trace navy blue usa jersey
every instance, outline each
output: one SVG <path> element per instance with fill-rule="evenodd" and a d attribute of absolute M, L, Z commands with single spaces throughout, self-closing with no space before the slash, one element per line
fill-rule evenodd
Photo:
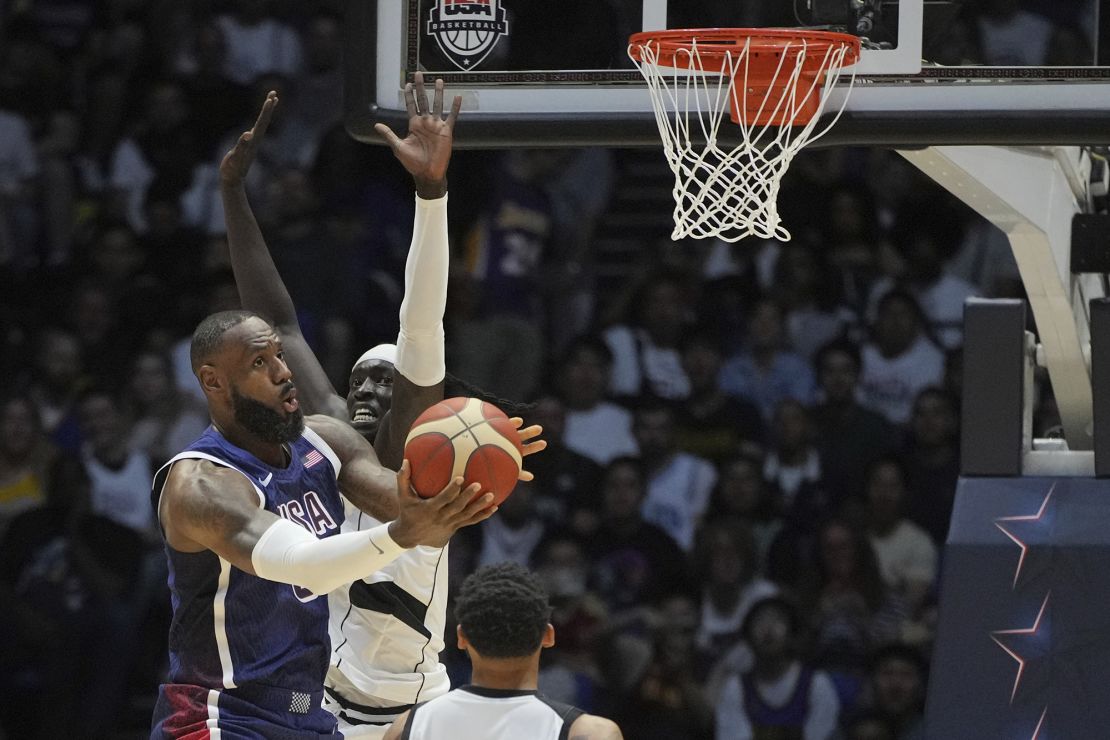
<path fill-rule="evenodd" d="M 186 554 L 166 545 L 173 613 L 169 637 L 169 684 L 186 684 L 214 689 L 230 689 L 257 684 L 312 694 L 321 690 L 329 660 L 328 600 L 299 587 L 271 581 L 239 570 L 210 550 Z M 343 519 L 343 508 L 336 480 L 341 464 L 325 441 L 307 426 L 300 438 L 287 446 L 292 460 L 285 469 L 270 466 L 229 442 L 212 426 L 199 438 L 156 473 L 152 496 L 156 509 L 170 466 L 180 459 L 202 459 L 236 470 L 250 481 L 258 495 L 259 506 L 293 522 L 322 538 L 336 534 Z"/>

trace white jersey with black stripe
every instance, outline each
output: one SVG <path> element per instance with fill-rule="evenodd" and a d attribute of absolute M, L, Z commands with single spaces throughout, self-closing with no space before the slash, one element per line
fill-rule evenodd
<path fill-rule="evenodd" d="M 381 725 L 386 718 L 380 708 L 398 707 L 398 713 L 413 704 L 443 695 L 451 688 L 445 667 L 438 660 L 444 646 L 443 634 L 446 618 L 448 549 L 418 546 L 407 551 L 373 576 L 332 592 L 329 596 L 329 630 L 332 646 L 328 685 L 328 705 L 344 722 Z M 345 501 L 345 520 L 340 531 L 369 530 L 381 523 Z"/>
<path fill-rule="evenodd" d="M 434 700 L 415 706 L 410 712 L 401 736 L 402 740 L 424 740 L 446 738 L 453 740 L 518 740 L 523 737 L 532 740 L 566 740 L 571 725 L 583 712 L 572 706 L 549 700 L 537 691 L 513 690 L 501 690 L 467 685 Z"/>

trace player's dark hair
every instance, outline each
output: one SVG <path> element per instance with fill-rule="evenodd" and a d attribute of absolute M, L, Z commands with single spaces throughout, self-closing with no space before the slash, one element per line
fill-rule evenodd
<path fill-rule="evenodd" d="M 500 397 L 446 371 L 444 381 L 444 394 L 445 398 L 460 396 L 472 397 L 491 404 L 495 406 L 510 417 L 518 416 L 522 417 L 535 408 L 536 404 L 517 401 Z"/>
<path fill-rule="evenodd" d="M 261 318 L 256 313 L 241 309 L 236 309 L 212 314 L 203 319 L 194 331 L 190 347 L 191 366 L 194 374 L 211 355 L 220 348 L 224 334 L 230 329 L 251 318 Z"/>
<path fill-rule="evenodd" d="M 550 618 L 551 610 L 546 593 L 533 573 L 517 563 L 505 562 L 480 568 L 465 580 L 455 603 L 455 614 L 462 631 L 475 650 L 484 658 L 514 658 L 530 656 L 539 649 Z"/>

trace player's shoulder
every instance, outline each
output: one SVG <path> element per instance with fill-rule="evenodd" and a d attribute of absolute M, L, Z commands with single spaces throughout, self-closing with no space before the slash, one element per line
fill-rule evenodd
<path fill-rule="evenodd" d="M 239 471 L 227 465 L 222 465 L 207 459 L 199 458 L 183 458 L 173 463 L 166 475 L 166 481 L 163 496 L 179 497 L 201 495 L 214 488 L 237 487 L 243 486 L 249 488 L 250 484 Z"/>
<path fill-rule="evenodd" d="M 349 423 L 326 414 L 314 414 L 305 417 L 306 428 L 313 431 L 332 447 L 345 448 L 359 441 L 365 441 Z"/>
<path fill-rule="evenodd" d="M 587 714 L 583 714 L 574 720 L 568 732 L 568 740 L 623 740 L 623 736 L 618 725 L 613 721 L 603 717 Z"/>

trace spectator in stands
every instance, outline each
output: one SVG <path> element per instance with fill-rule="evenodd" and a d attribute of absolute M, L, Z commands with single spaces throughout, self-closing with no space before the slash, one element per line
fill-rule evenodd
<path fill-rule="evenodd" d="M 720 384 L 724 392 L 747 400 L 758 406 L 765 419 L 770 420 L 778 403 L 787 397 L 805 404 L 811 403 L 814 395 L 814 382 L 812 370 L 803 358 L 784 347 L 786 339 L 782 311 L 771 298 L 762 298 L 753 306 L 748 325 L 747 349 L 726 361 L 721 371 Z"/>
<path fill-rule="evenodd" d="M 937 544 L 943 544 L 946 540 L 959 474 L 959 434 L 956 401 L 948 392 L 936 387 L 930 387 L 923 390 L 915 400 L 909 438 L 901 456 L 905 472 L 907 493 L 906 515 L 926 529 Z"/>
<path fill-rule="evenodd" d="M 68 327 L 79 341 L 81 355 L 85 360 L 83 369 L 94 383 L 109 383 L 114 381 L 112 376 L 119 372 L 119 361 L 130 357 L 135 332 L 130 326 L 126 332 L 120 323 L 117 300 L 111 295 L 104 281 L 93 278 L 84 278 L 69 292 Z M 150 315 L 144 316 L 136 315 L 134 324 L 141 326 Z"/>
<path fill-rule="evenodd" d="M 112 154 L 108 182 L 116 203 L 112 211 L 127 221 L 137 234 L 145 233 L 147 225 L 143 209 L 147 188 L 159 177 L 183 190 L 192 182 L 194 168 L 200 160 L 201 151 L 196 131 L 190 124 L 191 113 L 185 91 L 179 82 L 163 79 L 153 86 L 147 96 L 144 113 L 132 129 L 117 144 Z"/>
<path fill-rule="evenodd" d="M 825 251 L 793 241 L 782 246 L 775 267 L 774 283 L 784 311 L 789 347 L 811 362 L 815 354 L 823 345 L 845 335 L 854 321 L 854 315 L 845 305 L 840 294 L 842 286 L 829 277 L 832 273 Z"/>
<path fill-rule="evenodd" d="M 929 324 L 929 333 L 936 338 L 943 348 L 952 349 L 962 345 L 963 304 L 968 298 L 979 295 L 977 288 L 946 269 L 946 262 L 956 251 L 963 239 L 962 220 L 949 201 L 940 201 L 921 211 L 903 212 L 892 236 L 895 245 L 905 259 L 906 267 L 903 279 L 906 288 L 917 300 Z M 888 277 L 875 282 L 872 291 L 872 305 L 893 288 L 896 282 Z"/>
<path fill-rule="evenodd" d="M 641 512 L 645 494 L 645 485 L 640 461 L 634 458 L 621 457 L 611 461 L 606 468 L 601 491 L 603 506 L 601 526 L 591 541 L 592 580 L 596 591 L 605 600 L 612 611 L 635 609 L 644 604 L 651 604 L 670 594 L 688 592 L 686 556 L 668 533 L 645 520 Z"/>
<path fill-rule="evenodd" d="M 199 26 L 189 54 L 178 59 L 176 66 L 183 76 L 183 85 L 198 139 L 198 146 L 203 158 L 210 159 L 216 157 L 218 145 L 224 135 L 249 114 L 247 107 L 249 101 L 247 85 L 236 82 L 228 74 L 228 42 L 219 23 L 211 19 Z"/>
<path fill-rule="evenodd" d="M 698 677 L 698 656 L 695 647 L 696 607 L 686 596 L 670 596 L 657 612 L 657 623 L 651 634 L 650 654 L 643 669 L 638 672 L 631 691 L 620 699 L 620 706 L 615 715 L 624 733 L 639 740 L 708 740 L 712 736 L 713 708 Z"/>
<path fill-rule="evenodd" d="M 820 528 L 811 563 L 804 574 L 802 588 L 803 603 L 813 637 L 813 655 L 817 666 L 827 670 L 834 681 L 843 706 L 853 706 L 863 686 L 868 657 L 873 648 L 899 637 L 906 614 L 905 604 L 885 587 L 873 547 L 865 532 L 840 520 L 830 520 Z"/>
<path fill-rule="evenodd" d="M 479 386 L 506 398 L 525 398 L 534 393 L 538 383 L 544 350 L 543 337 L 539 329 L 545 316 L 540 298 L 543 286 L 543 264 L 549 259 L 554 226 L 554 215 L 550 198 L 544 188 L 545 180 L 555 172 L 560 159 L 549 151 L 513 149 L 501 156 L 489 202 L 466 237 L 466 265 L 477 297 L 474 314 L 458 321 L 448 349 L 458 374 Z"/>
<path fill-rule="evenodd" d="M 128 528 L 146 541 L 154 542 L 156 538 L 153 509 L 150 505 L 150 487 L 154 471 L 150 457 L 142 451 L 132 451 L 128 446 L 128 430 L 117 400 L 112 392 L 99 388 L 92 388 L 83 393 L 77 404 L 78 417 L 83 442 L 79 458 L 59 468 L 58 484 L 88 503 L 89 511 Z"/>
<path fill-rule="evenodd" d="M 591 459 L 601 465 L 607 465 L 614 457 L 632 455 L 639 451 L 632 430 L 632 415 L 623 408 L 604 399 L 612 360 L 612 355 L 607 345 L 597 337 L 582 337 L 571 343 L 563 356 L 558 373 L 557 386 L 566 410 L 563 440 L 567 448 Z"/>
<path fill-rule="evenodd" d="M 475 565 L 479 567 L 509 561 L 527 566 L 532 560 L 534 551 L 543 538 L 545 531 L 544 523 L 536 516 L 533 485 L 529 482 L 519 481 L 510 497 L 501 504 L 498 511 L 502 516 L 484 522 L 483 526 L 475 528 L 481 536 L 481 545 Z"/>
<path fill-rule="evenodd" d="M 15 395 L 0 403 L 0 540 L 12 519 L 20 513 L 47 504 L 50 487 L 50 474 L 56 453 L 45 434 L 34 403 L 27 396 Z"/>
<path fill-rule="evenodd" d="M 181 275 L 189 273 L 203 249 L 203 234 L 198 230 L 184 223 L 181 205 L 180 190 L 164 180 L 155 180 L 147 190 L 144 211 L 148 231 L 137 241 L 141 252 L 146 255 L 146 267 L 160 285 L 172 285 L 179 280 Z"/>
<path fill-rule="evenodd" d="M 727 395 L 722 392 L 718 382 L 723 359 L 718 343 L 707 334 L 695 333 L 684 341 L 682 347 L 682 365 L 690 384 L 690 395 L 675 407 L 677 445 L 680 449 L 719 464 L 744 449 L 757 449 L 763 442 L 765 435 L 764 422 L 758 408 L 749 401 Z"/>
<path fill-rule="evenodd" d="M 615 396 L 632 399 L 644 396 L 673 400 L 690 396 L 690 384 L 683 368 L 679 344 L 690 323 L 692 314 L 685 297 L 683 284 L 671 274 L 657 274 L 649 278 L 640 288 L 633 302 L 633 322 L 614 326 L 605 331 L 604 338 L 614 357 L 609 389 Z"/>
<path fill-rule="evenodd" d="M 769 547 L 784 524 L 778 513 L 778 492 L 763 479 L 763 463 L 760 457 L 749 455 L 741 455 L 728 460 L 720 466 L 718 484 L 712 495 L 707 519 L 712 522 L 720 518 L 734 518 L 743 521 L 751 531 L 756 554 L 756 569 L 762 573 L 766 563 Z"/>
<path fill-rule="evenodd" d="M 865 405 L 880 413 L 892 424 L 903 425 L 909 422 L 914 400 L 922 388 L 940 383 L 944 375 L 944 355 L 928 336 L 926 322 L 919 305 L 912 295 L 902 290 L 893 290 L 880 298 L 872 331 L 872 340 L 863 346 L 861 354 L 860 392 Z"/>
<path fill-rule="evenodd" d="M 44 130 L 37 135 L 36 148 L 41 170 L 41 185 L 39 192 L 41 203 L 41 234 L 46 253 L 40 258 L 49 268 L 65 264 L 70 258 L 77 218 L 78 177 L 76 163 L 81 133 L 81 122 L 73 110 L 59 110 L 51 111 Z"/>
<path fill-rule="evenodd" d="M 709 498 L 717 479 L 716 469 L 706 460 L 678 450 L 675 437 L 674 413 L 671 407 L 660 402 L 643 405 L 636 411 L 633 429 L 643 462 L 646 481 L 646 496 L 642 504 L 643 519 L 665 530 L 687 553 L 693 549 L 695 533 L 709 504 Z"/>
<path fill-rule="evenodd" d="M 535 476 L 534 482 L 540 499 L 537 504 L 541 517 L 551 521 L 565 522 L 572 510 L 581 509 L 597 512 L 601 509 L 595 497 L 600 484 L 602 470 L 598 464 L 589 458 L 568 448 L 563 439 L 566 427 L 566 409 L 561 401 L 553 396 L 544 396 L 535 401 L 534 407 L 528 414 L 529 423 L 540 424 L 544 430 L 544 437 L 548 444 L 543 455 L 529 461 L 529 469 Z"/>
<path fill-rule="evenodd" d="M 294 29 L 272 15 L 273 0 L 235 0 L 232 13 L 220 16 L 216 21 L 224 34 L 229 52 L 226 62 L 226 75 L 240 85 L 250 85 L 262 74 L 275 72 L 292 78 L 301 71 L 303 64 L 303 52 L 300 38 Z"/>
<path fill-rule="evenodd" d="M 718 656 L 728 647 L 742 639 L 741 628 L 751 608 L 761 600 L 779 593 L 778 586 L 758 575 L 758 561 L 751 529 L 740 519 L 716 519 L 706 524 L 700 533 L 696 558 L 696 567 L 699 582 L 703 585 L 700 625 L 697 636 L 697 648 L 706 656 Z"/>
<path fill-rule="evenodd" d="M 129 448 L 149 456 L 155 465 L 159 466 L 199 436 L 209 424 L 206 408 L 174 386 L 168 358 L 162 353 L 151 350 L 144 350 L 135 355 L 124 401 L 129 419 Z"/>
<path fill-rule="evenodd" d="M 870 686 L 874 711 L 894 728 L 893 740 L 925 740 L 924 707 L 927 666 L 920 653 L 915 648 L 900 644 L 892 644 L 878 650 L 872 658 L 870 676 Z"/>
<path fill-rule="evenodd" d="M 927 532 L 903 516 L 906 495 L 904 470 L 898 460 L 892 457 L 878 459 L 870 468 L 866 492 L 868 529 L 871 543 L 876 555 L 880 572 L 888 589 L 902 597 L 911 618 L 917 617 L 935 585 L 937 576 L 938 556 L 937 548 Z"/>
<path fill-rule="evenodd" d="M 535 550 L 533 561 L 537 575 L 548 594 L 552 609 L 551 622 L 560 635 L 554 647 L 547 650 L 541 665 L 539 681 L 540 690 L 554 700 L 572 704 L 588 711 L 601 708 L 604 702 L 602 672 L 598 658 L 608 625 L 608 611 L 601 599 L 587 588 L 590 571 L 587 552 L 581 540 L 564 530 L 550 532 Z"/>
<path fill-rule="evenodd" d="M 829 503 L 822 481 L 822 463 L 820 454 L 814 444 L 814 431 L 809 412 L 801 403 L 793 399 L 783 399 L 777 406 L 772 424 L 772 445 L 764 461 L 763 478 L 780 492 L 779 503 L 781 513 L 789 519 L 810 518 L 818 519 L 824 514 L 828 513 Z"/>
<path fill-rule="evenodd" d="M 834 506 L 838 506 L 851 496 L 856 496 L 864 489 L 866 471 L 870 463 L 884 454 L 894 451 L 898 446 L 898 431 L 881 415 L 862 406 L 856 398 L 861 367 L 860 351 L 855 344 L 847 340 L 837 340 L 824 346 L 817 354 L 815 361 L 822 402 L 814 409 L 813 416 L 816 429 L 816 446 L 821 457 L 823 481 Z"/>
<path fill-rule="evenodd" d="M 802 630 L 801 618 L 793 604 L 779 597 L 772 597 L 754 604 L 743 626 L 743 633 L 755 657 L 752 669 L 725 682 L 716 704 L 716 740 L 740 740 L 767 735 L 796 737 L 805 740 L 830 740 L 836 732 L 840 708 L 836 690 L 829 676 L 797 658 Z"/>
<path fill-rule="evenodd" d="M 0 109 L 0 266 L 13 265 L 20 269 L 34 267 L 37 261 L 32 246 L 37 234 L 39 215 L 34 206 L 37 193 L 40 167 L 31 135 L 31 129 L 25 117 L 14 111 Z"/>
<path fill-rule="evenodd" d="M 86 381 L 83 374 L 80 344 L 72 334 L 58 329 L 49 328 L 42 332 L 39 339 L 29 392 L 29 396 L 35 404 L 44 429 L 59 445 L 69 449 L 75 447 L 75 435 L 72 428 L 71 412 L 75 398 L 82 391 Z"/>
<path fill-rule="evenodd" d="M 832 272 L 825 279 L 834 278 L 838 284 L 836 293 L 845 306 L 856 316 L 863 316 L 872 284 L 886 261 L 881 236 L 882 230 L 886 225 L 878 207 L 875 189 L 870 183 L 855 179 L 842 180 L 816 192 L 803 206 L 812 210 L 812 198 L 825 201 L 825 208 L 818 213 L 825 215 L 819 227 L 822 231 L 821 244 Z M 886 166 L 884 170 L 897 169 L 896 164 Z"/>
<path fill-rule="evenodd" d="M 111 736 L 123 708 L 124 695 L 137 646 L 132 595 L 143 550 L 142 540 L 131 530 L 108 519 L 75 509 L 68 513 L 51 507 L 28 510 L 15 519 L 0 543 L 0 599 L 5 604 L 0 621 L 9 644 L 0 654 L 0 688 L 6 699 L 0 706 L 0 732 L 10 731 L 15 738 L 104 737 Z"/>
<path fill-rule="evenodd" d="M 340 64 L 342 48 L 342 26 L 340 17 L 327 10 L 318 10 L 309 18 L 304 34 L 304 70 L 296 79 L 296 102 L 299 109 L 293 113 L 308 125 L 312 138 L 318 139 L 342 117 L 343 81 Z"/>

